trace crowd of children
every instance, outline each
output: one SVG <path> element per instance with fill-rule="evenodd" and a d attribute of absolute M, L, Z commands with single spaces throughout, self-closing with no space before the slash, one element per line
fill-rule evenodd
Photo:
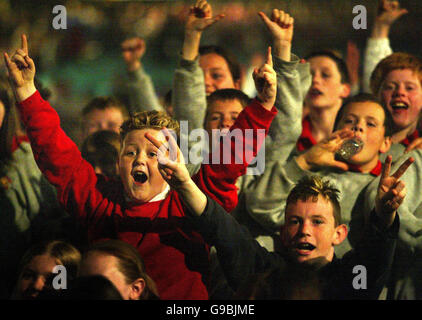
<path fill-rule="evenodd" d="M 156 94 L 152 80 L 140 63 L 147 46 L 140 37 L 130 37 L 122 43 L 122 54 L 128 73 L 113 95 L 93 98 L 81 112 L 81 146 L 74 143 L 62 129 L 60 119 L 36 77 L 36 65 L 31 56 L 31 41 L 23 33 L 20 46 L 13 54 L 3 53 L 8 78 L 0 79 L 0 271 L 0 299 L 197 300 L 226 299 L 422 299 L 422 223 L 419 213 L 422 207 L 422 139 L 420 135 L 420 112 L 422 108 L 422 59 L 405 52 L 392 53 L 388 40 L 389 31 L 394 22 L 408 12 L 395 1 L 381 0 L 365 53 L 361 90 L 356 87 L 355 71 L 334 51 L 323 49 L 311 52 L 303 59 L 292 53 L 295 19 L 283 10 L 273 9 L 270 14 L 257 12 L 272 41 L 261 63 L 252 73 L 256 96 L 248 96 L 242 89 L 242 70 L 235 56 L 219 46 L 201 46 L 201 35 L 224 18 L 224 14 L 215 14 L 207 0 L 197 0 L 186 18 L 183 43 L 177 66 L 173 73 L 173 87 L 162 104 Z M 352 138 L 362 147 L 349 157 L 343 157 L 337 152 Z M 367 276 L 357 289 L 354 279 L 356 266 L 365 268 Z M 66 291 L 57 280 L 57 265 L 65 268 Z M 200 156 L 200 163 L 191 161 L 194 154 Z M 188 123 L 188 130 L 182 130 L 182 123 Z"/>

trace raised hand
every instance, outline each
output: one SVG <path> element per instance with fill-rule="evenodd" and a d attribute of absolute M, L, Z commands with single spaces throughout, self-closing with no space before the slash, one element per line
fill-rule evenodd
<path fill-rule="evenodd" d="M 297 157 L 296 160 L 298 164 L 301 168 L 305 170 L 309 170 L 314 169 L 320 167 L 334 167 L 345 171 L 349 168 L 347 163 L 340 161 L 336 160 L 335 155 L 345 141 L 353 137 L 354 133 L 347 129 L 343 129 L 333 133 L 327 138 L 322 140 L 302 154 Z"/>
<path fill-rule="evenodd" d="M 36 73 L 34 61 L 28 56 L 28 45 L 26 35 L 23 34 L 21 37 L 21 48 L 16 50 L 15 54 L 10 58 L 8 54 L 4 52 L 4 56 L 6 67 L 7 67 L 8 75 L 12 88 L 15 93 L 17 101 L 19 102 L 24 100 L 34 93 L 36 91 L 34 83 L 35 71 Z"/>
<path fill-rule="evenodd" d="M 149 132 L 145 133 L 145 137 L 157 148 L 158 169 L 163 177 L 172 188 L 177 189 L 191 180 L 189 173 L 185 165 L 183 155 L 180 150 L 174 137 L 167 128 L 163 128 L 162 132 L 168 141 L 168 143 L 164 143 L 158 140 L 148 133 Z"/>
<path fill-rule="evenodd" d="M 400 3 L 398 1 L 380 0 L 377 12 L 377 15 L 375 19 L 374 27 L 372 33 L 372 38 L 387 38 L 391 27 L 393 23 L 403 15 L 408 13 L 408 10 L 400 7 Z"/>
<path fill-rule="evenodd" d="M 123 58 L 126 64 L 128 70 L 132 72 L 138 69 L 141 65 L 140 61 L 146 50 L 146 44 L 143 38 L 135 37 L 134 38 L 130 38 L 123 41 L 121 45 L 122 53 Z"/>
<path fill-rule="evenodd" d="M 263 12 L 259 12 L 258 14 L 266 26 L 272 37 L 273 43 L 274 55 L 285 61 L 290 61 L 291 45 L 293 37 L 294 22 L 294 18 L 287 13 L 281 10 L 273 9 L 270 20 Z"/>
<path fill-rule="evenodd" d="M 276 96 L 277 88 L 277 80 L 276 73 L 273 68 L 272 56 L 271 51 L 271 46 L 268 49 L 265 63 L 259 68 L 255 68 L 253 73 L 253 77 L 255 84 L 257 92 L 257 96 L 261 103 L 267 110 L 271 110 L 274 105 Z"/>
<path fill-rule="evenodd" d="M 375 205 L 375 210 L 382 222 L 384 228 L 388 228 L 394 221 L 396 212 L 406 196 L 406 190 L 404 182 L 400 180 L 400 178 L 414 161 L 412 157 L 408 158 L 397 170 L 395 173 L 390 176 L 392 157 L 388 156 L 384 164 L 378 188 Z"/>
<path fill-rule="evenodd" d="M 183 59 L 192 61 L 198 56 L 200 40 L 203 31 L 224 17 L 224 14 L 216 15 L 218 16 L 213 17 L 212 9 L 206 0 L 198 0 L 195 5 L 191 7 L 188 18 L 185 25 L 185 33 L 183 46 L 182 51 L 182 55 Z"/>
<path fill-rule="evenodd" d="M 187 21 L 185 27 L 185 32 L 201 32 L 215 23 L 224 17 L 224 14 L 220 14 L 213 17 L 212 8 L 210 4 L 205 0 L 198 0 L 195 5 L 191 7 Z"/>
<path fill-rule="evenodd" d="M 379 23 L 386 24 L 391 26 L 393 23 L 403 15 L 408 13 L 408 10 L 404 8 L 400 8 L 400 4 L 399 1 L 380 0 L 377 13 L 376 22 Z"/>

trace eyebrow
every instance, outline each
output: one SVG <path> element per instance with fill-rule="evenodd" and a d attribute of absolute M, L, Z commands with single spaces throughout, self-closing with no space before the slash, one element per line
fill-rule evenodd
<path fill-rule="evenodd" d="M 365 119 L 373 120 L 374 121 L 379 122 L 381 121 L 377 118 L 372 116 L 365 116 Z M 357 118 L 361 116 L 351 113 L 347 114 L 345 114 L 344 118 L 348 117 L 346 116 L 351 116 Z"/>

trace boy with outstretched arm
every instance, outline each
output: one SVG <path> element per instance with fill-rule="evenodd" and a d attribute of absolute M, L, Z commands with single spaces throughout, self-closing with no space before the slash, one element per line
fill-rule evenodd
<path fill-rule="evenodd" d="M 390 175 L 391 157 L 388 157 L 382 172 L 375 203 L 375 209 L 371 212 L 362 241 L 341 259 L 335 258 L 334 247 L 342 242 L 347 237 L 347 227 L 341 222 L 341 211 L 338 196 L 338 190 L 328 182 L 317 176 L 306 177 L 297 184 L 289 194 L 285 214 L 285 223 L 282 230 L 283 251 L 271 253 L 257 243 L 246 229 L 242 227 L 214 201 L 207 197 L 191 182 L 188 171 L 180 162 L 180 156 L 166 157 L 160 142 L 152 137 L 147 137 L 159 150 L 160 173 L 171 185 L 179 186 L 179 195 L 195 217 L 194 225 L 209 244 L 215 246 L 226 276 L 232 288 L 236 290 L 254 274 L 261 273 L 277 268 L 281 272 L 290 265 L 312 264 L 318 262 L 317 273 L 320 280 L 317 290 L 321 292 L 319 297 L 325 299 L 377 299 L 388 278 L 394 254 L 396 239 L 399 227 L 399 218 L 397 211 L 406 194 L 405 184 L 399 179 L 413 161 L 406 161 L 394 174 Z M 367 278 L 365 282 L 365 290 L 359 290 L 354 283 L 355 266 L 363 266 L 367 271 Z M 280 291 L 280 283 L 270 283 L 271 293 L 269 298 L 278 299 Z M 176 142 L 170 138 L 170 148 L 177 148 Z"/>
<path fill-rule="evenodd" d="M 139 113 L 123 124 L 121 132 L 121 151 L 119 157 L 120 182 L 96 174 L 91 165 L 82 158 L 77 147 L 66 135 L 60 127 L 58 115 L 47 101 L 43 100 L 34 87 L 35 66 L 33 60 L 29 57 L 26 36 L 22 35 L 22 47 L 10 58 L 5 52 L 4 56 L 10 79 L 37 163 L 44 175 L 57 188 L 59 200 L 69 213 L 87 228 L 91 242 L 103 238 L 118 238 L 136 247 L 145 261 L 147 271 L 156 282 L 161 299 L 208 299 L 206 287 L 209 263 L 207 246 L 202 239 L 192 228 L 185 214 L 185 208 L 175 190 L 171 189 L 158 170 L 157 149 L 146 137 L 146 133 L 161 141 L 166 141 L 162 128 L 167 127 L 178 132 L 178 123 L 164 114 L 155 111 Z M 193 179 L 198 187 L 229 211 L 237 205 L 236 179 L 246 172 L 247 164 L 242 154 L 231 152 L 230 164 L 213 164 L 203 165 Z M 256 79 L 264 85 L 258 87 L 258 97 L 240 115 L 231 129 L 240 129 L 243 134 L 243 144 L 256 155 L 259 142 L 254 139 L 246 139 L 245 129 L 267 129 L 277 111 L 273 107 L 276 92 L 275 77 L 271 65 L 265 64 L 256 74 Z M 220 154 L 227 153 L 225 148 L 235 150 L 234 142 L 222 141 Z M 132 290 L 140 290 L 135 284 Z M 235 162 L 240 157 L 243 161 Z"/>

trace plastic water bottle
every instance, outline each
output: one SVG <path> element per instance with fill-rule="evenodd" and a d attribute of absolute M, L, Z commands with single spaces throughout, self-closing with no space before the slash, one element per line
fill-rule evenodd
<path fill-rule="evenodd" d="M 337 150 L 336 155 L 338 155 L 341 159 L 346 160 L 350 159 L 353 156 L 362 150 L 363 144 L 362 140 L 356 139 L 349 139 L 344 142 L 339 150 Z"/>

